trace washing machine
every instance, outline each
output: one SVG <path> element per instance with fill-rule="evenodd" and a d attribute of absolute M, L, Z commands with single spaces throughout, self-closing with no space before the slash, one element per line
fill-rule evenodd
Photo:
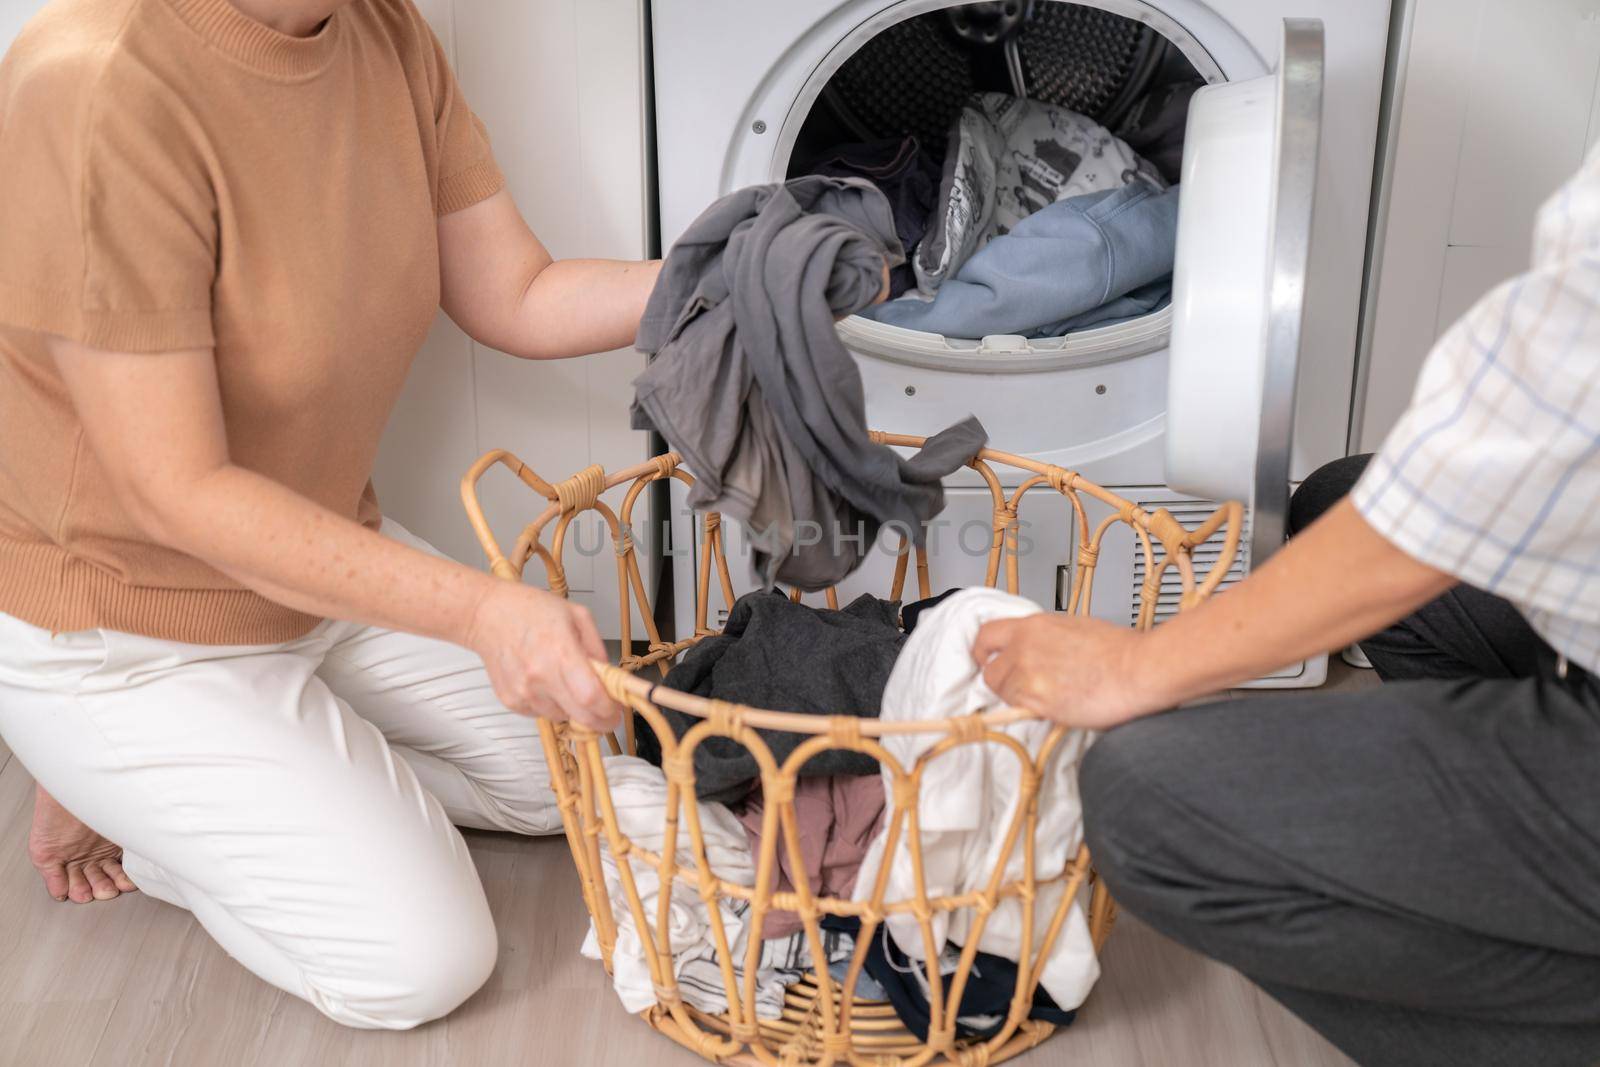
<path fill-rule="evenodd" d="M 1246 502 L 1246 544 L 1223 585 L 1235 583 L 1281 544 L 1291 483 L 1345 451 L 1368 210 L 1390 7 L 1388 0 L 1008 0 L 987 3 L 911 0 L 653 0 L 652 15 L 658 210 L 664 248 L 716 197 L 741 186 L 784 179 L 831 140 L 917 135 L 926 144 L 942 138 L 969 92 L 994 89 L 1068 106 L 1113 128 L 1138 96 L 1179 80 L 1195 82 L 1171 179 L 1182 181 L 1172 300 L 1144 317 L 1054 338 L 942 337 L 852 316 L 838 327 L 861 370 L 871 425 L 894 433 L 930 434 L 972 413 L 984 421 L 994 446 L 1074 470 L 1127 498 L 1197 522 L 1222 498 Z M 947 509 L 927 535 L 936 590 L 983 581 L 992 505 L 987 488 L 966 470 L 948 481 Z M 1077 548 L 1067 508 L 1025 513 L 1019 553 L 1021 592 L 1059 608 Z M 1126 534 L 1103 545 L 1090 608 L 1098 615 L 1127 624 L 1141 612 L 1143 560 Z M 696 544 L 680 487 L 671 507 L 674 588 L 693 590 Z M 881 543 L 839 592 L 885 592 L 896 546 Z M 1262 685 L 1320 685 L 1325 659 L 1285 667 Z M 674 613 L 680 633 L 691 628 L 692 597 L 679 594 Z M 1176 610 L 1176 587 L 1161 589 L 1157 620 Z M 730 558 L 740 592 L 752 586 L 748 567 Z M 743 552 L 735 530 L 729 557 Z"/>

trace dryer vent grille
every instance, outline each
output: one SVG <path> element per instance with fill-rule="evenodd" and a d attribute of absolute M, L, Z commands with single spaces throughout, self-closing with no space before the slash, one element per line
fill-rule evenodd
<path fill-rule="evenodd" d="M 1139 506 L 1149 511 L 1165 508 L 1184 525 L 1191 528 L 1208 519 L 1218 506 L 1216 502 L 1192 499 L 1139 501 Z M 1176 568 L 1172 567 L 1163 572 L 1153 621 L 1158 624 L 1176 615 L 1182 592 L 1181 578 Z M 1246 510 L 1241 527 L 1241 539 L 1235 558 L 1217 590 L 1222 592 L 1242 580 L 1248 572 L 1250 514 Z M 1220 556 L 1225 532 L 1220 531 L 1194 551 L 1195 570 L 1200 574 L 1208 574 Z M 1133 592 L 1130 622 L 1137 624 L 1142 606 L 1142 591 L 1146 571 L 1143 553 L 1136 545 L 1132 580 Z M 1154 561 L 1158 563 L 1166 556 L 1160 542 L 1152 542 Z"/>

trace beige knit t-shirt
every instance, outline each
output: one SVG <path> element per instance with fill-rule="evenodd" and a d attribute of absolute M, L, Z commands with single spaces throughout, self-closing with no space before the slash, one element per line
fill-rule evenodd
<path fill-rule="evenodd" d="M 409 0 L 353 0 L 309 38 L 288 37 L 248 18 L 224 0 L 56 0 L 27 26 L 0 64 L 0 611 L 56 632 L 100 627 L 189 642 L 217 644 L 278 642 L 302 635 L 319 621 L 247 591 L 204 563 L 151 542 L 118 506 L 105 469 L 96 461 L 43 339 L 47 332 L 103 349 L 146 353 L 209 346 L 215 352 L 231 460 L 369 525 L 379 517 L 369 478 L 381 432 L 439 302 L 437 216 L 480 202 L 503 185 L 482 127 L 467 108 L 436 39 Z"/>

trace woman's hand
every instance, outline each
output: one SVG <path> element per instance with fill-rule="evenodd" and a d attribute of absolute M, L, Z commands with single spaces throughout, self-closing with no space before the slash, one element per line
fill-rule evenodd
<path fill-rule="evenodd" d="M 971 654 L 982 668 L 986 683 L 1008 704 L 1028 709 L 1046 717 L 1078 728 L 1104 729 L 1171 704 L 1164 700 L 1150 673 L 1155 664 L 1141 664 L 1139 652 L 1146 635 L 1090 617 L 1059 614 L 1040 614 L 989 622 L 980 629 Z"/>
<path fill-rule="evenodd" d="M 569 719 L 596 731 L 607 731 L 618 725 L 620 708 L 608 697 L 590 663 L 608 659 L 601 639 L 588 610 L 541 590 L 499 580 L 479 602 L 466 642 L 483 659 L 498 699 L 513 711 L 559 721 Z"/>

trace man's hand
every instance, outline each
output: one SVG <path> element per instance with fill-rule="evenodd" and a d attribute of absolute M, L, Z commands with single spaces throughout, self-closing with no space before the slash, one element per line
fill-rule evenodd
<path fill-rule="evenodd" d="M 522 713 L 559 721 L 569 719 L 593 730 L 606 731 L 618 725 L 620 709 L 605 692 L 590 663 L 607 660 L 605 648 L 589 612 L 547 592 L 520 585 L 500 581 L 480 600 L 466 643 L 483 659 L 498 698 L 506 707 Z"/>
<path fill-rule="evenodd" d="M 1276 669 L 1376 633 L 1456 585 L 1455 577 L 1413 558 L 1378 534 L 1347 499 L 1336 505 L 1233 588 L 1144 633 L 1085 617 L 1041 615 L 989 623 L 980 632 L 972 652 L 990 686 L 1008 702 L 1071 725 L 1099 729 L 1225 690 Z"/>
<path fill-rule="evenodd" d="M 1093 618 L 1059 614 L 1041 614 L 989 622 L 981 628 L 971 653 L 983 670 L 985 682 L 1007 703 L 1075 727 L 1101 730 L 1163 706 L 1161 695 L 1143 681 L 1138 656 L 1143 634 Z"/>

